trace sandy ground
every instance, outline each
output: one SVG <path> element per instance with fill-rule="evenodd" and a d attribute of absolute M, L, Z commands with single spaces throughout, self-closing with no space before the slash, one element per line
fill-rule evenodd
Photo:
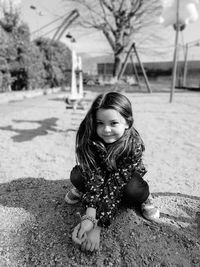
<path fill-rule="evenodd" d="M 136 208 L 122 209 L 110 228 L 102 230 L 101 247 L 97 254 L 83 253 L 71 242 L 71 231 L 78 221 L 76 211 L 83 211 L 79 205 L 71 207 L 64 203 L 63 199 L 66 191 L 70 186 L 68 179 L 70 171 L 75 163 L 74 146 L 76 130 L 96 94 L 88 92 L 83 102 L 85 108 L 76 110 L 66 109 L 62 94 L 49 95 L 0 105 L 0 201 L 0 267 L 9 266 L 13 267 L 34 266 L 153 266 L 200 266 L 200 129 L 200 92 L 187 92 L 175 94 L 173 103 L 169 103 L 169 93 L 144 94 L 134 93 L 126 93 L 132 102 L 135 120 L 135 126 L 143 138 L 146 145 L 146 152 L 144 158 L 148 171 L 146 179 L 149 183 L 154 197 L 154 201 L 161 211 L 160 223 L 150 223 L 143 219 Z"/>

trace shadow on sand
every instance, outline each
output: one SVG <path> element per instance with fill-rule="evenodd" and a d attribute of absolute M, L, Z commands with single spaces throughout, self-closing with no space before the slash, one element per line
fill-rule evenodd
<path fill-rule="evenodd" d="M 0 236 L 0 246 L 1 248 L 0 261 L 5 264 L 9 259 L 11 266 L 107 266 L 148 266 L 153 260 L 154 266 L 161 266 L 155 264 L 162 262 L 166 264 L 165 266 L 177 266 L 175 264 L 188 264 L 182 266 L 193 266 L 189 263 L 199 261 L 199 254 L 198 256 L 199 247 L 196 236 L 186 235 L 191 229 L 189 225 L 184 231 L 167 225 L 148 222 L 141 217 L 137 215 L 133 209 L 122 209 L 111 227 L 102 231 L 102 245 L 100 251 L 96 253 L 82 253 L 78 247 L 72 244 L 71 235 L 73 228 L 78 222 L 77 212 L 83 213 L 83 209 L 79 204 L 71 206 L 66 204 L 64 201 L 65 192 L 70 188 L 69 180 L 64 180 L 50 181 L 43 178 L 34 178 L 30 177 L 16 180 L 0 185 L 0 216 L 1 222 L 5 221 L 0 228 L 2 234 Z M 168 193 L 154 193 L 155 198 L 164 197 L 169 198 L 175 194 Z M 197 228 L 200 231 L 200 223 L 199 210 L 197 210 L 196 220 Z M 188 199 L 195 199 L 199 203 L 200 198 L 179 194 L 179 196 Z M 185 222 L 189 218 L 179 217 L 174 219 Z M 174 250 L 180 250 L 180 257 L 174 254 Z M 166 257 L 166 245 L 168 248 L 170 242 L 170 248 Z"/>
<path fill-rule="evenodd" d="M 42 120 L 13 120 L 14 123 L 20 123 L 18 124 L 25 123 L 30 123 L 30 126 L 33 122 L 34 124 L 38 124 L 40 125 L 36 128 L 28 129 L 21 129 L 15 128 L 11 125 L 6 126 L 4 127 L 0 127 L 0 130 L 5 131 L 9 131 L 14 132 L 17 134 L 11 138 L 14 140 L 12 141 L 17 142 L 24 142 L 33 140 L 35 137 L 47 135 L 50 132 L 59 132 L 61 131 L 56 128 L 56 123 L 58 119 L 59 118 L 51 117 L 53 118 L 49 118 Z"/>

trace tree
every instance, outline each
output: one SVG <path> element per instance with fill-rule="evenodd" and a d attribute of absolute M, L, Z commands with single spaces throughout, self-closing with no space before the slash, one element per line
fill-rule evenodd
<path fill-rule="evenodd" d="M 46 85 L 46 73 L 44 68 L 43 61 L 44 60 L 43 55 L 40 51 L 39 47 L 36 46 L 34 42 L 31 42 L 30 44 L 29 59 L 28 78 L 29 85 L 29 89 L 44 88 Z"/>
<path fill-rule="evenodd" d="M 19 22 L 19 15 L 16 11 L 15 13 L 11 12 L 6 12 L 4 9 L 3 12 L 3 17 L 0 21 L 0 25 L 4 30 L 5 32 L 10 33 L 16 28 Z"/>
<path fill-rule="evenodd" d="M 28 72 L 27 74 L 28 66 L 28 53 L 30 41 L 30 34 L 28 26 L 25 24 L 20 22 L 19 17 L 19 13 L 13 9 L 12 10 L 12 5 L 9 11 L 3 10 L 3 16 L 0 21 L 1 36 L 0 39 L 0 57 L 4 58 L 5 63 L 7 68 L 4 67 L 1 71 L 2 71 L 3 78 L 10 79 L 9 84 L 12 90 L 21 90 L 28 87 Z"/>
<path fill-rule="evenodd" d="M 70 74 L 69 70 L 71 67 L 71 52 L 67 47 L 67 46 L 60 42 L 42 38 L 32 41 L 30 39 L 30 31 L 27 24 L 19 20 L 18 13 L 13 12 L 4 12 L 4 16 L 0 20 L 0 63 L 0 85 L 3 91 L 10 90 L 23 90 L 39 88 L 60 86 L 67 85 L 70 79 Z"/>
<path fill-rule="evenodd" d="M 45 81 L 46 86 L 53 87 L 55 87 L 63 85 L 69 83 L 70 78 L 70 74 L 69 70 L 71 69 L 71 51 L 62 43 L 58 41 L 53 41 L 50 39 L 41 37 L 35 40 L 34 41 L 35 45 L 38 47 L 43 57 L 43 64 L 46 75 L 45 74 L 46 83 Z"/>
<path fill-rule="evenodd" d="M 95 29 L 101 31 L 107 40 L 113 52 L 114 60 L 114 67 L 113 76 L 117 79 L 123 63 L 126 53 L 134 42 L 145 36 L 150 36 L 152 32 L 152 26 L 155 25 L 156 18 L 160 12 L 161 8 L 161 3 L 157 0 L 86 0 L 70 0 L 73 2 L 73 6 L 77 5 L 80 11 L 80 23 L 83 27 L 87 27 Z"/>

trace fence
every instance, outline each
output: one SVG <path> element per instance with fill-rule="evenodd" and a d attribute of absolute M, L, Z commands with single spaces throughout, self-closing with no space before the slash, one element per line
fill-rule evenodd
<path fill-rule="evenodd" d="M 200 61 L 198 60 L 196 61 L 189 61 L 187 62 L 183 61 L 179 61 L 177 65 L 177 75 L 176 86 L 179 87 L 188 87 L 200 88 Z M 173 64 L 170 60 L 166 62 L 147 62 L 143 63 L 144 68 L 147 75 L 150 79 L 171 76 L 172 74 L 172 70 Z M 103 77 L 105 81 L 106 80 L 112 77 L 114 64 L 112 63 L 99 63 L 98 65 L 97 63 L 97 68 L 98 76 Z M 127 65 L 123 75 L 125 77 L 130 76 L 134 76 L 135 72 L 133 64 L 129 62 Z M 136 63 L 135 66 L 137 73 L 141 78 L 142 76 L 142 71 L 138 63 Z"/>

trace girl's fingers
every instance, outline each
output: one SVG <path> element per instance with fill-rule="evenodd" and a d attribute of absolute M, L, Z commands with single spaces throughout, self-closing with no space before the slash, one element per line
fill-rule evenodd
<path fill-rule="evenodd" d="M 86 244 L 86 250 L 89 251 L 90 251 L 91 247 L 91 245 L 92 245 L 90 241 L 88 240 Z"/>
<path fill-rule="evenodd" d="M 83 231 L 81 228 L 81 226 L 79 223 L 74 229 L 72 235 L 72 239 L 75 243 L 80 245 L 81 244 L 86 240 L 87 236 L 88 235 L 84 232 Z"/>
<path fill-rule="evenodd" d="M 85 251 L 86 247 L 87 241 L 86 241 L 82 243 L 81 246 L 81 250 L 84 251 Z"/>
<path fill-rule="evenodd" d="M 81 240 L 81 242 L 84 242 L 86 240 L 87 236 L 87 234 L 85 232 Z"/>
<path fill-rule="evenodd" d="M 93 252 L 95 248 L 96 243 L 91 243 L 90 251 Z"/>
<path fill-rule="evenodd" d="M 97 242 L 94 247 L 94 249 L 96 252 L 99 248 L 99 244 Z"/>
<path fill-rule="evenodd" d="M 79 236 L 77 236 L 80 228 L 80 224 L 78 224 L 74 229 L 72 235 L 72 239 L 75 243 L 80 244 L 81 244 L 81 240 L 77 237 Z"/>
<path fill-rule="evenodd" d="M 78 232 L 78 236 L 77 236 L 79 240 L 85 239 L 84 238 L 86 234 L 84 230 L 80 227 L 79 231 Z"/>

